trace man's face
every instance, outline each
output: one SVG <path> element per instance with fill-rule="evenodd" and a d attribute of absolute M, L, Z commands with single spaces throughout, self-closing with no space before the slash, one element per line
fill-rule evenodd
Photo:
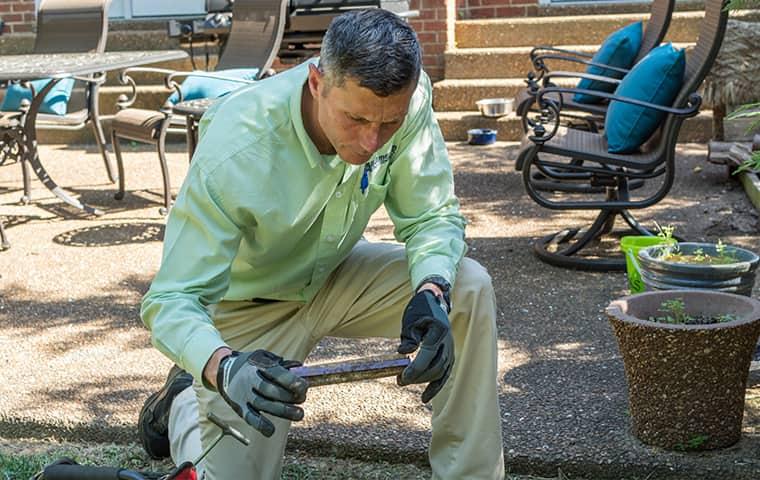
<path fill-rule="evenodd" d="M 385 97 L 378 96 L 369 89 L 361 86 L 354 80 L 346 78 L 343 85 L 329 85 L 326 76 L 315 67 L 311 65 L 309 76 L 309 88 L 317 106 L 319 127 L 338 155 L 347 163 L 357 165 L 367 162 L 374 153 L 382 147 L 401 126 L 408 110 L 410 100 L 416 87 L 416 83 L 398 93 Z"/>

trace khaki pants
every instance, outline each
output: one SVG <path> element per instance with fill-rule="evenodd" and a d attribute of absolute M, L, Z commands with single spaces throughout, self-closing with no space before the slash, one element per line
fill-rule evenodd
<path fill-rule="evenodd" d="M 216 327 L 231 347 L 237 351 L 269 350 L 287 359 L 304 360 L 323 336 L 399 338 L 402 313 L 412 294 L 404 250 L 402 246 L 361 241 L 353 250 L 312 301 L 307 304 L 295 302 L 221 302 L 212 312 Z M 497 391 L 497 343 L 495 299 L 489 275 L 477 262 L 466 258 L 462 261 L 452 293 L 452 311 L 450 316 L 455 342 L 455 362 L 451 376 L 445 386 L 432 402 L 432 438 L 429 450 L 429 457 L 434 479 L 502 479 L 504 475 L 502 436 Z M 172 406 L 169 427 L 172 455 L 175 462 L 196 459 L 202 444 L 207 445 L 218 436 L 218 429 L 205 418 L 210 410 L 251 439 L 251 445 L 246 447 L 227 436 L 208 455 L 204 464 L 206 478 L 215 480 L 248 479 L 256 480 L 279 479 L 289 422 L 270 416 L 277 430 L 271 438 L 265 438 L 239 418 L 219 395 L 195 383 L 195 397 L 187 391 L 177 397 Z"/>

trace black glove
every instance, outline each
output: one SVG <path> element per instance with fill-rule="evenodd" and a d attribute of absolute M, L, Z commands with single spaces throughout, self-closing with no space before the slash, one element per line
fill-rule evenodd
<path fill-rule="evenodd" d="M 217 389 L 224 399 L 240 417 L 266 437 L 270 437 L 274 432 L 275 428 L 272 422 L 260 413 L 265 412 L 275 416 L 291 420 L 301 420 L 304 414 L 303 409 L 295 405 L 305 401 L 308 384 L 304 379 L 293 374 L 287 369 L 301 365 L 298 361 L 285 361 L 281 357 L 264 350 L 257 350 L 253 352 L 237 352 L 221 360 L 217 376 Z"/>
<path fill-rule="evenodd" d="M 397 378 L 397 382 L 400 386 L 416 383 L 424 383 L 429 382 L 421 397 L 424 403 L 429 402 L 440 390 L 448 379 L 454 360 L 454 344 L 449 321 L 445 308 L 433 292 L 424 290 L 415 295 L 405 309 L 402 320 L 401 343 L 397 351 L 401 354 L 410 354 L 419 348 L 419 352 L 409 366 L 405 368 Z"/>

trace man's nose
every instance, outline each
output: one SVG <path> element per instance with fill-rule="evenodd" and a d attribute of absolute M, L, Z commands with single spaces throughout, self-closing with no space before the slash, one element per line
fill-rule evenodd
<path fill-rule="evenodd" d="M 380 126 L 375 124 L 367 124 L 360 134 L 360 147 L 366 152 L 371 154 L 378 150 L 380 146 Z"/>

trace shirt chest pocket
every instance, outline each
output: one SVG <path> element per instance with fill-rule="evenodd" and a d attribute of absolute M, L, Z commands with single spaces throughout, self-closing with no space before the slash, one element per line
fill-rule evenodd
<path fill-rule="evenodd" d="M 370 174 L 369 182 L 365 191 L 361 191 L 361 187 L 354 195 L 352 201 L 356 202 L 358 209 L 370 213 L 370 214 L 382 205 L 387 194 L 388 189 L 389 175 L 387 169 L 388 163 L 382 165 Z"/>

